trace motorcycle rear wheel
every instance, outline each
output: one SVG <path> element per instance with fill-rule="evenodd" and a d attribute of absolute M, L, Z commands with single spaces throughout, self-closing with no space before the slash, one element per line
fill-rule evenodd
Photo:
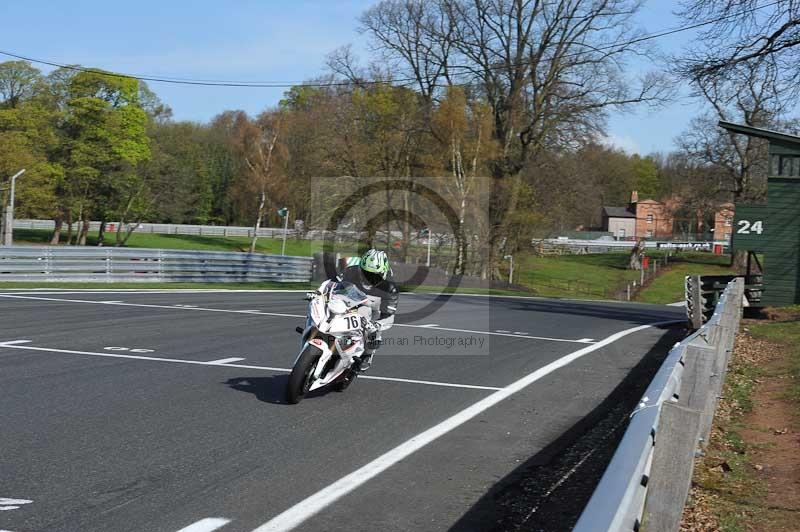
<path fill-rule="evenodd" d="M 297 404 L 303 399 L 311 386 L 313 371 L 319 358 L 322 353 L 320 349 L 312 345 L 307 345 L 296 362 L 289 377 L 286 389 L 286 401 L 290 404 Z"/>

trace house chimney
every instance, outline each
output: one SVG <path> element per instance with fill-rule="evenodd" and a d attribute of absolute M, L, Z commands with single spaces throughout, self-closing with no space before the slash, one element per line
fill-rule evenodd
<path fill-rule="evenodd" d="M 634 190 L 633 192 L 632 190 L 630 202 L 633 206 L 634 205 L 638 203 L 638 191 Z"/>

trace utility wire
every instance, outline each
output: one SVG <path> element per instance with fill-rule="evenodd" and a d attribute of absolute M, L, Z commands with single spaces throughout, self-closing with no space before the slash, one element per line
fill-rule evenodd
<path fill-rule="evenodd" d="M 383 80 L 363 80 L 353 81 L 347 80 L 320 82 L 286 82 L 274 81 L 258 82 L 222 80 L 206 80 L 159 76 L 139 75 L 111 72 L 69 64 L 64 64 L 52 61 L 34 58 L 8 51 L 0 50 L 0 54 L 33 63 L 46 65 L 73 71 L 92 73 L 106 76 L 169 84 L 216 87 L 263 88 L 291 88 L 295 86 L 303 86 L 320 88 L 359 85 L 400 84 L 412 84 L 418 81 L 414 77 L 394 78 Z M 699 28 L 780 4 L 784 0 L 777 0 L 772 2 L 744 10 L 738 13 L 725 15 L 714 19 L 644 35 L 627 41 L 591 48 L 594 52 L 614 49 Z M 492 69 L 505 69 L 510 67 L 530 65 L 529 61 L 507 64 L 488 67 Z M 465 65 L 449 65 L 448 69 L 468 69 L 473 68 Z M 570 54 L 565 54 L 565 57 L 579 55 L 584 52 L 575 52 Z"/>

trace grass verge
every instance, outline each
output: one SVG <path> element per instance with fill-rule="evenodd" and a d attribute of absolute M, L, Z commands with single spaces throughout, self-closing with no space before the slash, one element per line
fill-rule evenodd
<path fill-rule="evenodd" d="M 765 530 L 797 530 L 796 521 L 800 506 L 800 497 L 796 485 L 800 462 L 796 447 L 797 426 L 800 408 L 800 308 L 779 310 L 777 319 L 788 321 L 744 321 L 729 368 L 722 397 L 715 418 L 710 441 L 705 455 L 696 461 L 693 487 L 681 530 L 687 532 L 718 530 L 725 532 Z"/>
<path fill-rule="evenodd" d="M 657 277 L 647 284 L 636 296 L 636 300 L 647 303 L 666 304 L 682 301 L 685 296 L 685 277 L 691 275 L 730 275 L 735 273 L 728 265 L 730 258 L 726 255 L 715 255 L 707 253 L 687 253 L 670 259 L 668 266 L 662 269 Z"/>

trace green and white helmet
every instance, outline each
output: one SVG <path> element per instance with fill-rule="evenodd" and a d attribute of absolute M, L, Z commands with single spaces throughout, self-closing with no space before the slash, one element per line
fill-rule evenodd
<path fill-rule="evenodd" d="M 380 278 L 385 280 L 388 276 L 390 271 L 388 256 L 386 252 L 374 249 L 370 249 L 360 257 L 360 266 L 363 271 L 370 277 L 380 276 Z"/>

